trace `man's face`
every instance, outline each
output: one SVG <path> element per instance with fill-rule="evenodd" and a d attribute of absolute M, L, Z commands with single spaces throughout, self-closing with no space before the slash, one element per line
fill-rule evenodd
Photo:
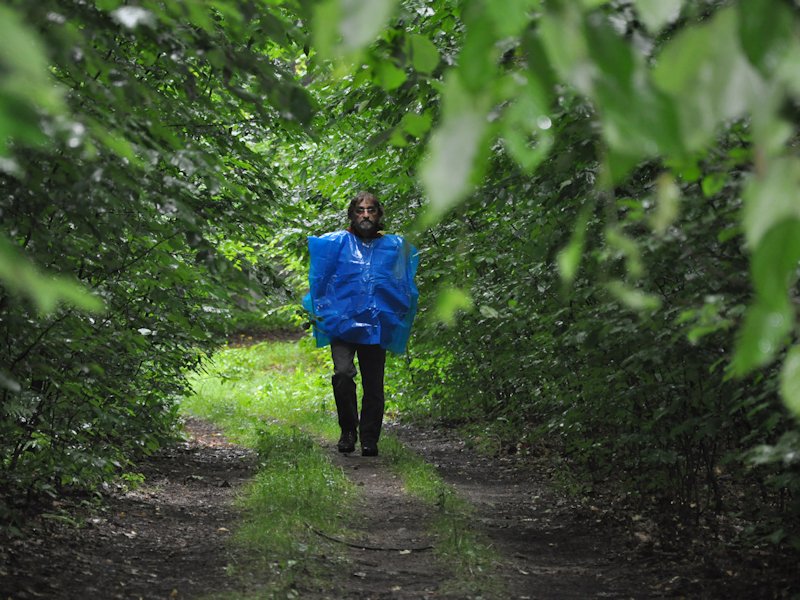
<path fill-rule="evenodd" d="M 377 231 L 378 224 L 380 217 L 375 201 L 371 198 L 360 201 L 355 209 L 352 224 L 355 231 L 361 235 L 370 235 Z"/>

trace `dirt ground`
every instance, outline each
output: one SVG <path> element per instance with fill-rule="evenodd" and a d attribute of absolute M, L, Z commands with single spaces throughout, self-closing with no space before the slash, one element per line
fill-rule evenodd
<path fill-rule="evenodd" d="M 200 421 L 187 423 L 190 440 L 153 457 L 139 467 L 147 482 L 133 491 L 112 496 L 100 511 L 77 507 L 76 511 L 85 521 L 85 525 L 77 528 L 61 520 L 40 516 L 32 520 L 22 539 L 0 539 L 0 598 L 8 600 L 43 598 L 64 599 L 139 599 L 195 598 L 210 592 L 224 592 L 235 584 L 224 572 L 232 557 L 224 541 L 233 531 L 237 515 L 231 504 L 238 489 L 255 471 L 255 457 L 247 450 L 230 444 L 212 427 Z"/>
<path fill-rule="evenodd" d="M 531 460 L 518 456 L 483 456 L 468 449 L 464 443 L 446 431 L 422 430 L 406 425 L 390 425 L 386 428 L 437 467 L 443 478 L 476 507 L 474 526 L 488 538 L 500 558 L 497 568 L 499 586 L 483 597 L 528 599 L 591 598 L 790 598 L 800 592 L 795 566 L 769 556 L 725 550 L 698 555 L 697 551 L 656 551 L 637 523 L 607 507 L 579 502 L 556 490 Z M 155 456 L 140 468 L 148 480 L 134 491 L 114 495 L 103 509 L 80 509 L 89 515 L 83 527 L 77 528 L 58 517 L 37 517 L 22 539 L 0 538 L 0 599 L 64 598 L 157 599 L 224 597 L 241 590 L 242 582 L 225 574 L 227 565 L 238 560 L 227 541 L 238 519 L 232 500 L 254 471 L 255 459 L 247 450 L 227 443 L 218 431 L 199 421 L 188 422 L 189 441 Z M 435 560 L 430 546 L 436 543 L 427 530 L 432 510 L 407 495 L 383 459 L 340 454 L 330 448 L 330 457 L 364 492 L 354 512 L 347 539 L 328 542 L 348 559 L 325 581 L 298 582 L 294 597 L 373 599 L 465 598 L 446 568 Z"/>
<path fill-rule="evenodd" d="M 509 597 L 522 599 L 601 598 L 668 598 L 753 599 L 800 598 L 800 582 L 795 559 L 787 555 L 772 554 L 760 549 L 743 549 L 730 545 L 727 540 L 693 540 L 659 544 L 654 524 L 645 517 L 613 504 L 613 500 L 599 497 L 590 502 L 572 497 L 554 488 L 544 462 L 522 455 L 483 456 L 469 450 L 462 441 L 445 431 L 404 426 L 389 427 L 406 445 L 437 466 L 442 477 L 475 507 L 478 524 L 504 558 L 500 569 Z"/>

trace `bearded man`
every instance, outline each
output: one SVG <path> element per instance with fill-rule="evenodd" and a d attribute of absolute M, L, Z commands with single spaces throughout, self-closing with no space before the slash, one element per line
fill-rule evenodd
<path fill-rule="evenodd" d="M 330 344 L 333 363 L 332 385 L 341 433 L 337 446 L 339 452 L 350 453 L 355 451 L 356 442 L 360 439 L 362 456 L 377 456 L 385 406 L 384 379 L 386 352 L 404 353 L 417 307 L 418 292 L 414 282 L 418 259 L 417 250 L 400 236 L 382 233 L 384 209 L 373 193 L 361 191 L 351 200 L 347 213 L 350 224 L 346 230 L 308 237 L 310 260 L 309 293 L 302 302 L 312 317 L 317 347 Z M 357 373 L 355 363 L 357 356 L 362 386 L 361 412 L 359 417 L 355 377 Z"/>

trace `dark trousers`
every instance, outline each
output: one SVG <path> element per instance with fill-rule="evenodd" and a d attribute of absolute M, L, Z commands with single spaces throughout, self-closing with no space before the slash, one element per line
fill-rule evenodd
<path fill-rule="evenodd" d="M 377 444 L 381 430 L 385 404 L 384 387 L 384 373 L 386 350 L 377 345 L 354 344 L 334 339 L 331 343 L 331 351 L 334 368 L 332 383 L 339 424 L 342 431 L 358 431 L 362 445 Z M 357 354 L 362 384 L 362 402 L 361 417 L 359 421 L 355 380 L 356 372 L 354 360 Z"/>

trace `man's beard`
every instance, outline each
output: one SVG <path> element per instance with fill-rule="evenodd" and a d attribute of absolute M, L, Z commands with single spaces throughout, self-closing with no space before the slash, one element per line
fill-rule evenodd
<path fill-rule="evenodd" d="M 369 220 L 363 219 L 365 220 L 354 221 L 352 224 L 357 232 L 367 234 L 372 234 L 376 232 L 378 227 L 377 223 Z"/>

